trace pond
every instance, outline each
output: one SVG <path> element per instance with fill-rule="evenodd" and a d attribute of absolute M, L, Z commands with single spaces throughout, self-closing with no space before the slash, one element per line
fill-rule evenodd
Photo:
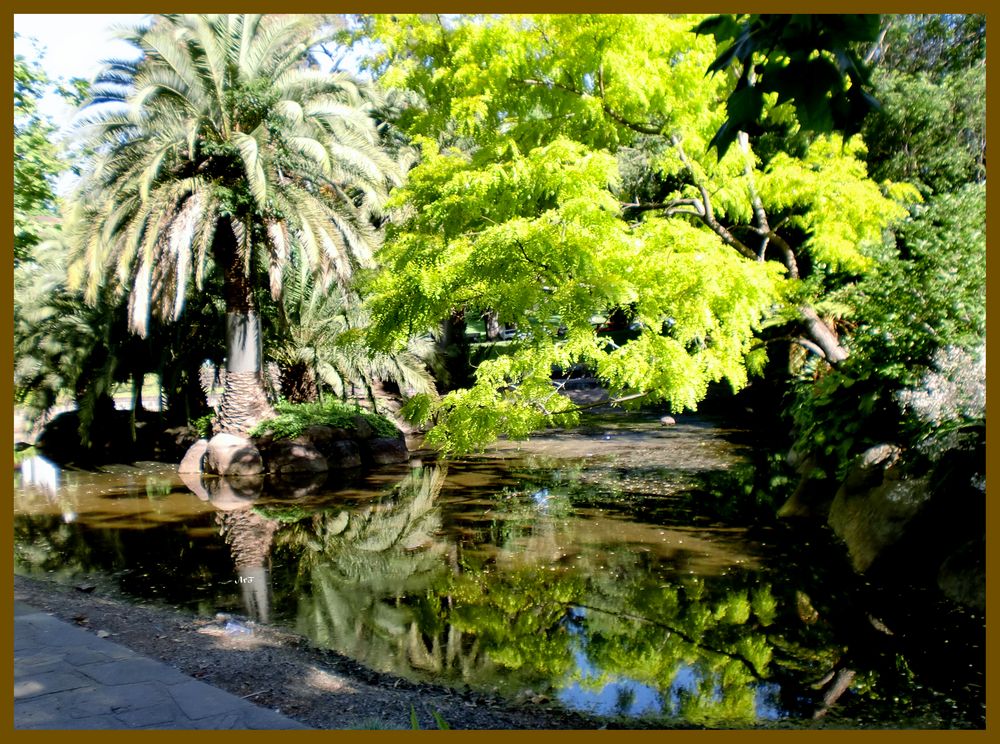
<path fill-rule="evenodd" d="M 161 602 L 203 615 L 224 612 L 290 628 L 373 669 L 419 680 L 498 693 L 511 699 L 674 725 L 741 727 L 815 721 L 846 727 L 984 727 L 984 620 L 913 587 L 897 594 L 868 584 L 850 571 L 842 550 L 823 529 L 778 523 L 757 503 L 762 461 L 747 433 L 705 419 L 688 418 L 668 429 L 652 418 L 596 417 L 581 431 L 554 433 L 522 444 L 504 443 L 484 456 L 442 463 L 412 459 L 409 465 L 300 483 L 230 483 L 211 492 L 186 486 L 170 464 L 147 463 L 103 468 L 100 472 L 60 471 L 39 459 L 27 461 L 14 479 L 15 572 L 72 582 L 89 581 L 142 602 Z"/>

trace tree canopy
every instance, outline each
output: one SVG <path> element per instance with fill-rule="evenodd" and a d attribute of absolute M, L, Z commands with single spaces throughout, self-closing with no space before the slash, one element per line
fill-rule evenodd
<path fill-rule="evenodd" d="M 96 79 L 86 109 L 94 158 L 73 201 L 74 257 L 69 276 L 92 302 L 104 283 L 128 298 L 130 327 L 141 336 L 148 332 L 151 314 L 176 321 L 191 290 L 203 291 L 208 274 L 221 274 L 227 315 L 227 389 L 222 402 L 222 427 L 245 432 L 267 407 L 260 374 L 259 306 L 281 298 L 283 271 L 293 253 L 325 283 L 347 280 L 356 265 L 369 263 L 378 237 L 372 220 L 392 183 L 399 181 L 397 165 L 382 149 L 367 88 L 346 74 L 319 70 L 311 52 L 333 33 L 315 17 L 279 15 L 163 15 L 124 36 L 143 53 L 137 61 L 111 60 Z"/>
<path fill-rule="evenodd" d="M 450 19 L 422 16 L 365 17 L 361 33 L 379 40 L 384 49 L 369 62 L 384 84 L 414 90 L 421 103 L 403 111 L 396 122 L 420 146 L 423 156 L 391 203 L 396 207 L 380 257 L 386 269 L 371 284 L 375 336 L 381 344 L 396 342 L 459 309 L 496 312 L 501 323 L 516 324 L 525 335 L 514 353 L 480 364 L 475 385 L 443 397 L 432 439 L 459 450 L 477 446 L 497 434 L 523 435 L 571 407 L 550 385 L 551 369 L 584 362 L 607 384 L 613 396 L 666 401 L 676 410 L 695 407 L 711 382 L 724 380 L 738 390 L 764 358 L 753 337 L 764 322 L 784 316 L 799 323 L 812 347 L 835 364 L 844 352 L 813 308 L 834 276 L 863 274 L 888 225 L 906 213 L 891 197 L 913 193 L 867 177 L 862 142 L 828 134 L 792 150 L 756 150 L 745 134 L 720 160 L 708 146 L 726 114 L 719 103 L 732 91 L 732 80 L 704 74 L 718 53 L 714 41 L 693 31 L 699 19 L 682 16 L 511 16 Z M 661 189 L 657 203 L 639 203 L 623 189 L 617 158 L 639 143 L 650 152 L 647 168 Z M 590 317 L 615 307 L 627 308 L 639 337 L 617 348 L 594 333 Z M 794 110 L 771 98 L 764 119 L 783 131 L 799 129 Z"/>

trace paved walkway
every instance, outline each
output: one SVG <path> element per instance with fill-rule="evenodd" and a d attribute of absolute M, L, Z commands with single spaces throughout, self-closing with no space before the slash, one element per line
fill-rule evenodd
<path fill-rule="evenodd" d="M 306 729 L 304 725 L 192 678 L 162 663 L 139 655 L 130 650 L 16 601 L 14 615 L 14 728 L 23 729 Z"/>

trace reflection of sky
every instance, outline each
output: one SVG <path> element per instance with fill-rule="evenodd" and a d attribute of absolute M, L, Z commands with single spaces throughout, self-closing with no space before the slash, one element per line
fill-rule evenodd
<path fill-rule="evenodd" d="M 600 678 L 603 672 L 592 663 L 587 654 L 587 635 L 582 625 L 587 611 L 573 607 L 571 621 L 568 626 L 574 640 L 574 658 L 577 669 L 569 673 L 569 678 L 580 678 L 558 691 L 557 698 L 568 707 L 601 715 L 618 715 L 628 717 L 655 715 L 677 716 L 684 695 L 696 693 L 701 676 L 696 665 L 684 665 L 676 673 L 668 691 L 667 702 L 655 688 L 624 676 L 610 677 L 608 682 L 599 690 L 586 686 L 587 681 Z M 782 717 L 778 704 L 779 684 L 763 682 L 754 686 L 755 696 L 755 713 L 758 719 L 773 720 Z M 721 696 L 721 689 L 716 688 L 715 697 Z"/>
<path fill-rule="evenodd" d="M 558 692 L 558 699 L 565 705 L 571 708 L 588 711 L 602 715 L 616 715 L 631 716 L 654 715 L 663 710 L 663 702 L 658 692 L 651 687 L 624 677 L 618 677 L 609 682 L 600 691 L 584 688 L 580 682 L 575 682 Z M 600 671 L 588 659 L 584 648 L 578 646 L 574 653 L 577 670 L 584 679 L 600 676 Z"/>

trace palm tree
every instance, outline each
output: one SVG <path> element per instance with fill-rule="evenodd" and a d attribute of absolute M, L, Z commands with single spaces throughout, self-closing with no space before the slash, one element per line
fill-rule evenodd
<path fill-rule="evenodd" d="M 434 352 L 428 338 L 414 337 L 405 349 L 390 352 L 372 349 L 363 341 L 363 332 L 370 319 L 360 300 L 349 291 L 335 284 L 324 288 L 312 277 L 290 264 L 283 282 L 285 289 L 282 305 L 282 326 L 266 353 L 277 363 L 281 372 L 281 394 L 291 402 L 309 402 L 319 400 L 324 387 L 346 402 L 355 391 L 357 397 L 366 399 L 376 412 L 381 412 L 376 398 L 382 383 L 389 382 L 397 386 L 404 397 L 420 393 L 436 395 L 436 388 L 424 360 Z"/>
<path fill-rule="evenodd" d="M 151 316 L 177 320 L 192 289 L 203 290 L 208 275 L 221 275 L 226 323 L 227 375 L 219 416 L 221 430 L 243 433 L 271 412 L 261 374 L 260 306 L 268 301 L 261 285 L 269 284 L 271 301 L 282 297 L 282 269 L 293 253 L 323 280 L 346 281 L 356 266 L 369 264 L 378 239 L 373 222 L 390 187 L 399 182 L 399 169 L 382 150 L 374 117 L 375 93 L 346 74 L 321 72 L 310 52 L 333 34 L 314 17 L 282 15 L 162 15 L 121 35 L 143 53 L 139 61 L 111 60 L 97 77 L 84 110 L 89 144 L 95 154 L 73 201 L 75 251 L 72 275 L 93 302 L 104 282 L 110 282 L 121 295 L 128 294 L 130 329 L 142 336 L 148 332 Z"/>

